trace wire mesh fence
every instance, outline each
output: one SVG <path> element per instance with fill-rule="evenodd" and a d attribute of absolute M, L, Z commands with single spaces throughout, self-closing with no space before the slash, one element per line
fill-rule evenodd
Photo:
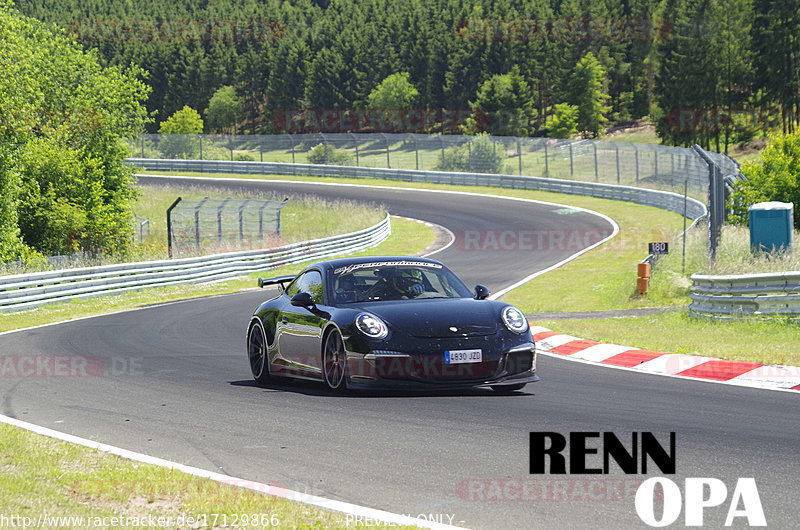
<path fill-rule="evenodd" d="M 266 247 L 275 243 L 281 237 L 281 210 L 288 201 L 249 199 L 207 198 L 192 200 L 177 199 L 167 211 L 169 257 L 176 253 L 215 249 L 214 250 Z"/>
<path fill-rule="evenodd" d="M 722 225 L 727 217 L 726 206 L 734 181 L 741 177 L 738 165 L 726 155 L 703 150 L 698 146 L 687 148 L 640 143 L 499 136 L 482 136 L 400 133 L 314 133 L 309 134 L 253 135 L 162 135 L 144 134 L 130 141 L 131 155 L 147 159 L 177 159 L 275 162 L 415 170 L 425 170 L 543 177 L 666 190 L 699 198 L 709 205 L 709 255 L 713 259 Z"/>
<path fill-rule="evenodd" d="M 150 229 L 149 219 L 145 218 L 138 215 L 134 215 L 134 240 L 138 243 L 142 243 L 149 235 L 149 227 Z"/>
<path fill-rule="evenodd" d="M 381 133 L 317 133 L 311 134 L 253 135 L 170 135 L 144 134 L 130 141 L 131 156 L 143 158 L 252 161 L 302 163 L 384 168 L 475 172 L 559 178 L 664 189 L 682 193 L 687 182 L 690 195 L 705 197 L 708 189 L 708 172 L 706 163 L 691 149 L 648 144 L 585 140 L 566 140 L 524 137 Z M 715 154 L 723 165 L 725 156 Z"/>

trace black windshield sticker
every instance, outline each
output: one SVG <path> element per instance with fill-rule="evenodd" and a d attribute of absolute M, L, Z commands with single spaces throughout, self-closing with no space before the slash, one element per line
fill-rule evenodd
<path fill-rule="evenodd" d="M 419 261 L 413 261 L 403 260 L 401 261 L 394 261 L 372 262 L 353 264 L 338 268 L 333 271 L 334 275 L 339 275 L 351 273 L 357 270 L 373 268 L 392 267 L 397 267 L 401 266 L 406 267 L 423 267 L 437 269 L 442 269 L 442 264 Z"/>

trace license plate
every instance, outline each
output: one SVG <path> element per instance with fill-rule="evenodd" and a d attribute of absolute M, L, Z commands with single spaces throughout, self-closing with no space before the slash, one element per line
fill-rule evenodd
<path fill-rule="evenodd" d="M 445 351 L 445 364 L 482 363 L 482 349 L 472 349 L 470 350 L 449 350 Z"/>

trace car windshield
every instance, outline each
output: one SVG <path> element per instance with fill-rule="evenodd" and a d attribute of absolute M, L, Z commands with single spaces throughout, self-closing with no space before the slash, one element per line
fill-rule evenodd
<path fill-rule="evenodd" d="M 470 298 L 471 293 L 461 280 L 441 264 L 426 262 L 403 261 L 401 262 L 376 262 L 352 264 L 332 270 L 329 283 L 332 287 L 333 300 L 339 304 L 391 300 L 449 298 Z"/>

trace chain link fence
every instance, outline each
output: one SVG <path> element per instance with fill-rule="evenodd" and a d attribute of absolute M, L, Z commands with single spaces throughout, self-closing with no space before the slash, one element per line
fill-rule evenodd
<path fill-rule="evenodd" d="M 274 246 L 281 236 L 281 210 L 288 201 L 250 199 L 206 198 L 194 200 L 177 199 L 167 211 L 168 248 L 170 257 L 175 253 L 194 252 L 201 250 L 223 250 Z"/>
<path fill-rule="evenodd" d="M 481 136 L 399 133 L 316 133 L 310 134 L 254 135 L 173 135 L 143 134 L 130 141 L 131 156 L 147 159 L 175 159 L 274 162 L 414 170 L 423 170 L 529 176 L 623 185 L 669 191 L 701 199 L 709 205 L 709 258 L 714 259 L 722 225 L 727 217 L 726 206 L 735 180 L 742 178 L 737 164 L 726 155 L 704 150 L 698 146 L 687 148 L 640 143 L 499 136 Z"/>
<path fill-rule="evenodd" d="M 303 163 L 383 168 L 476 172 L 569 179 L 654 188 L 683 193 L 684 183 L 688 184 L 690 196 L 705 197 L 708 189 L 707 164 L 692 149 L 648 144 L 585 140 L 566 140 L 522 137 L 445 135 L 382 133 L 316 133 L 311 134 L 255 135 L 172 135 L 144 134 L 130 141 L 131 156 L 139 158 L 249 161 Z"/>

